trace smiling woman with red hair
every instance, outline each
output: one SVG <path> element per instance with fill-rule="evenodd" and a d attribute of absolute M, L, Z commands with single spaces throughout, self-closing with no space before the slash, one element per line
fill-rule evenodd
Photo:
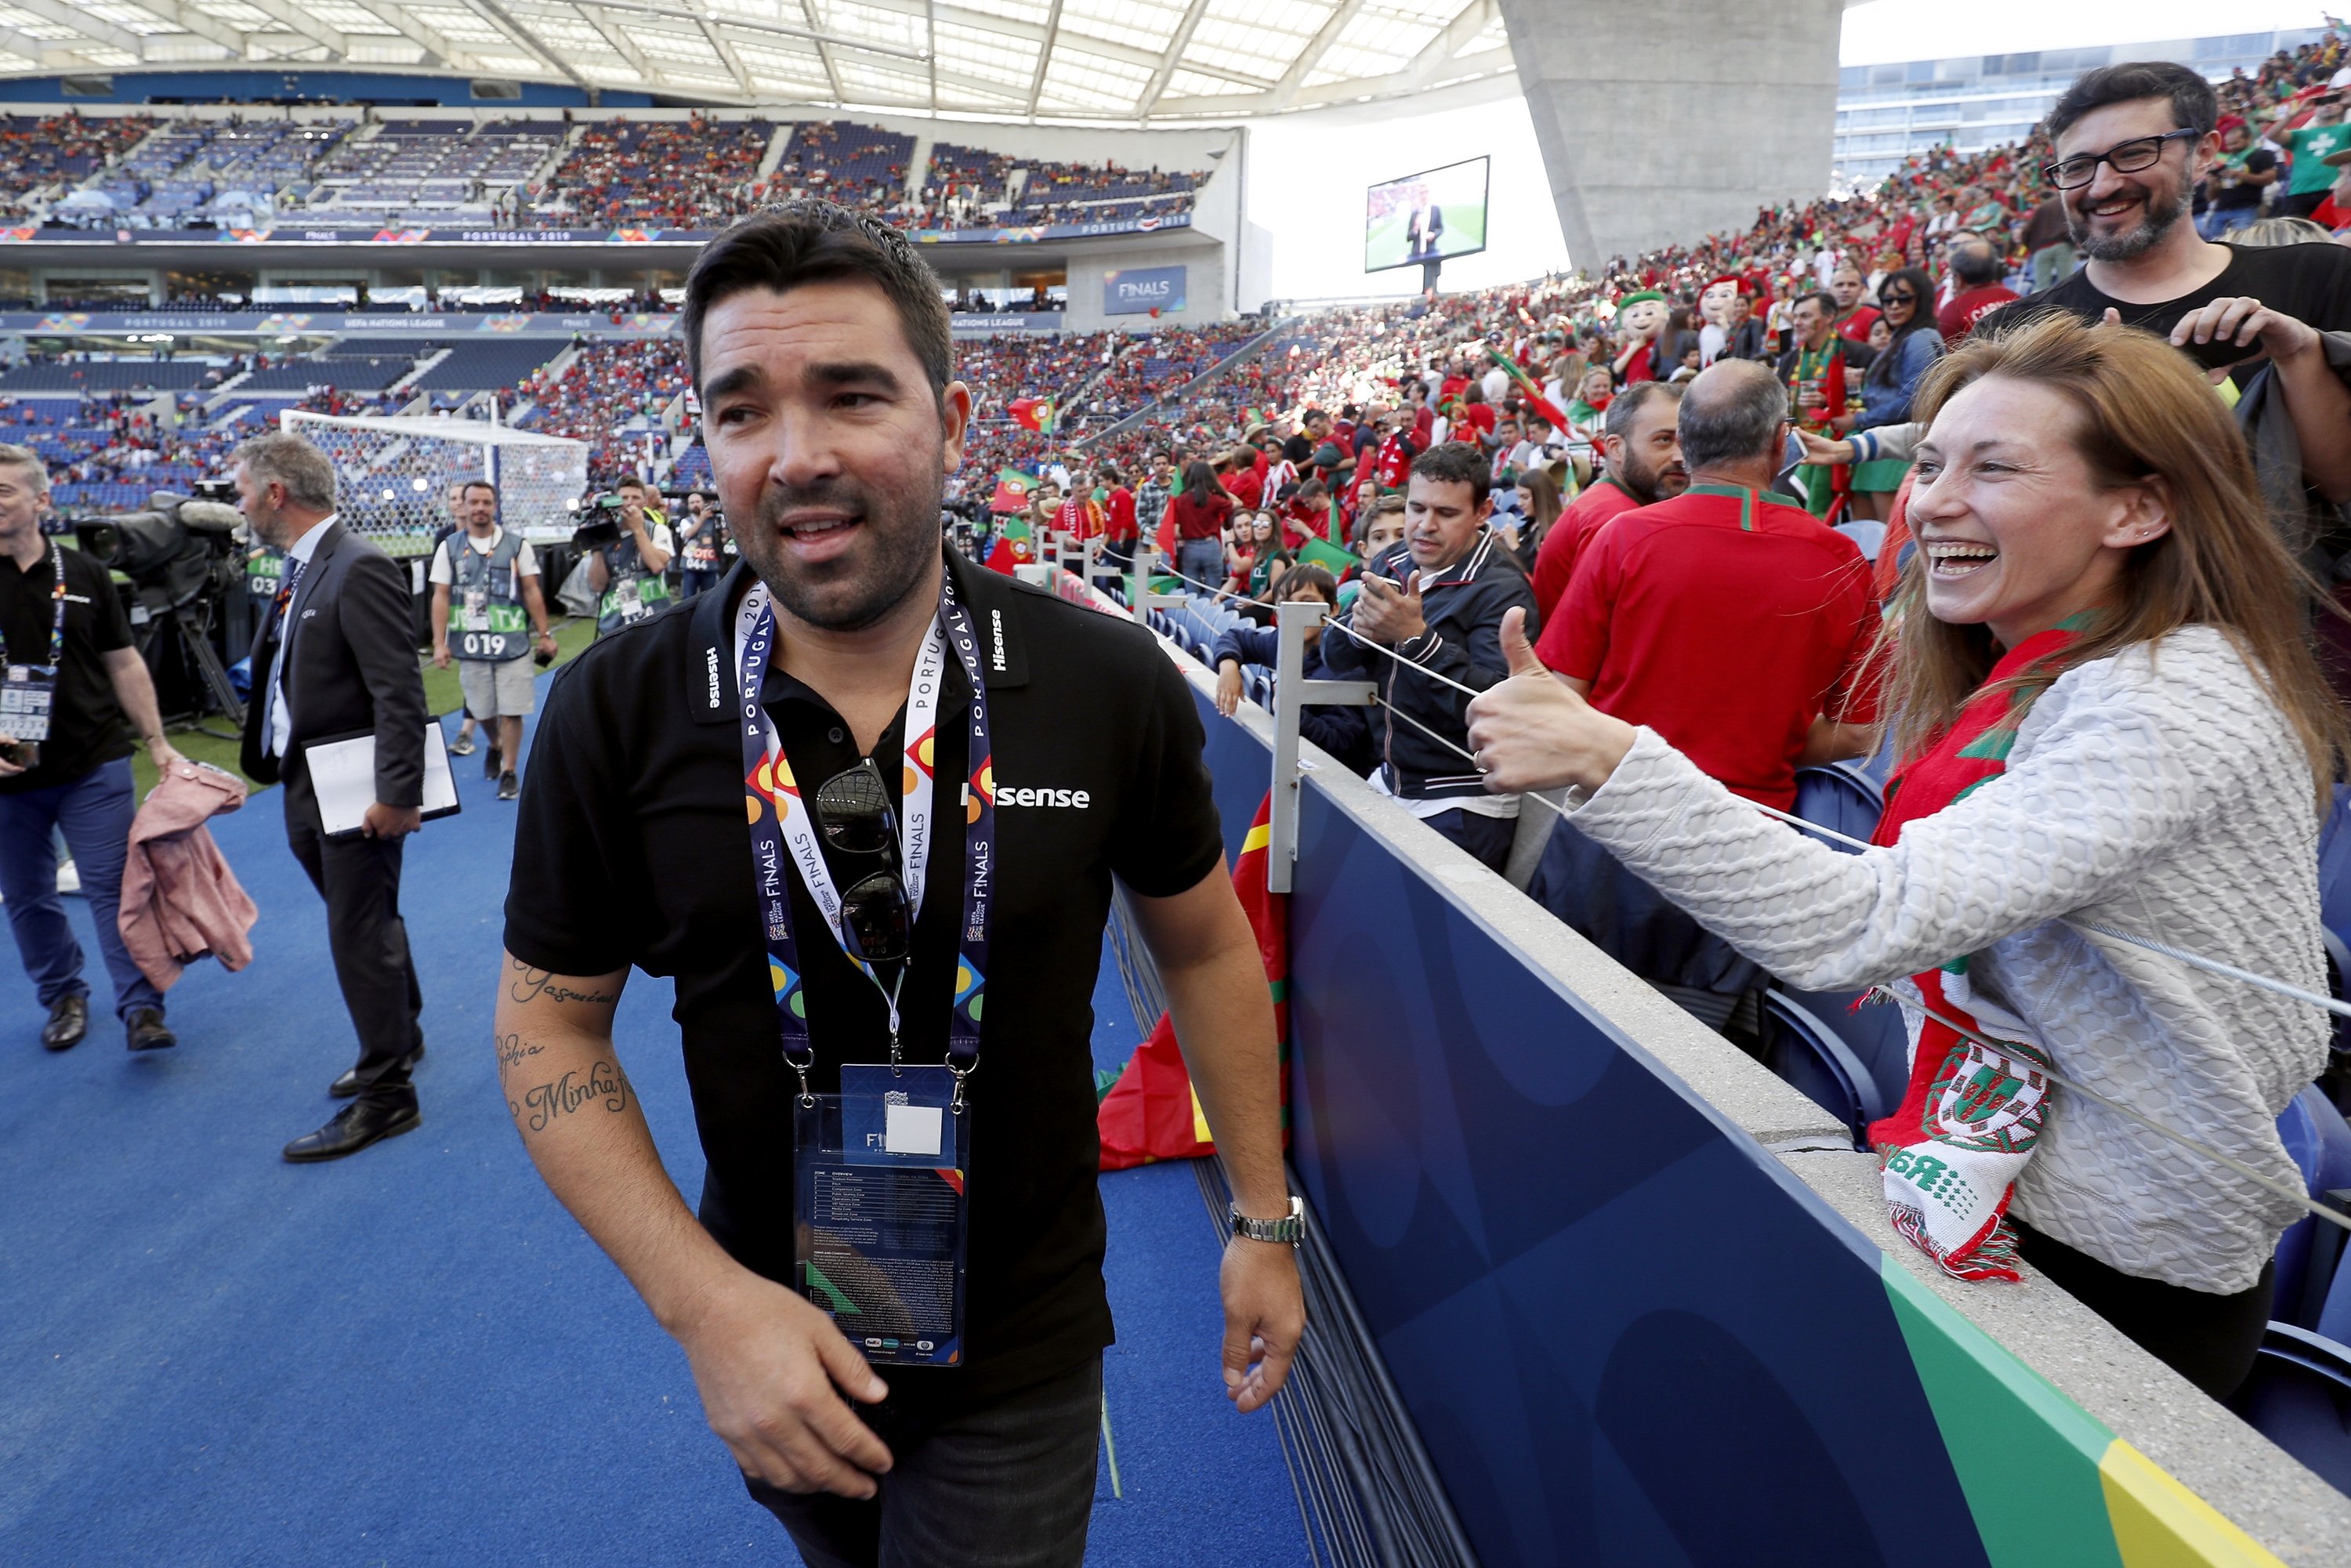
<path fill-rule="evenodd" d="M 2325 1063 L 2327 1021 L 2311 1006 L 2219 977 L 2097 932 L 2116 927 L 2324 992 L 2314 853 L 2318 812 L 2344 758 L 2345 725 L 2309 648 L 2307 583 L 2270 526 L 2242 440 L 2189 360 L 2150 335 L 2054 317 L 1955 352 L 1929 371 L 1917 402 L 1926 422 L 1908 517 L 1921 547 L 1902 578 L 1880 653 L 1899 760 L 1874 849 L 1851 856 L 1765 818 L 1648 732 L 1598 713 L 1545 671 L 1506 624 L 1513 675 L 1472 704 L 1469 736 L 1491 789 L 1575 789 L 1574 825 L 1757 963 L 1806 989 L 1886 986 L 1903 1004 L 1915 1047 L 1911 1090 L 1899 1112 L 1872 1126 L 1894 1226 L 1956 1277 L 2012 1279 L 2021 1255 L 2216 1397 L 2242 1381 L 2269 1314 L 2272 1250 L 2298 1206 L 2130 1114 L 2173 1130 L 2293 1191 L 2300 1185 L 2273 1119 Z M 1958 1085 L 1988 1085 L 1991 1100 L 1956 1106 Z"/>

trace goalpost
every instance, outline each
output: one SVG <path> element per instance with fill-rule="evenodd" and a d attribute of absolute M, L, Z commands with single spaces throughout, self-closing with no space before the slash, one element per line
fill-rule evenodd
<path fill-rule="evenodd" d="M 288 410 L 280 413 L 281 429 L 305 437 L 329 454 L 338 475 L 337 517 L 393 555 L 423 554 L 435 530 L 450 520 L 444 497 L 449 484 L 484 478 L 498 486 L 501 525 L 536 541 L 569 538 L 587 489 L 589 448 L 587 443 L 469 420 L 440 417 L 340 416 Z"/>

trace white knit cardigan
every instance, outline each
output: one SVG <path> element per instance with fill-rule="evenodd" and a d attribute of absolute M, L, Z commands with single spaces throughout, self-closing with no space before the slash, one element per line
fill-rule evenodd
<path fill-rule="evenodd" d="M 1970 984 L 2029 1024 L 2060 1071 L 2295 1190 L 2302 1181 L 2275 1129 L 2276 1115 L 2325 1065 L 2328 1017 L 2319 1009 L 2058 922 L 2074 915 L 2324 992 L 2312 776 L 2293 730 L 2223 632 L 2199 626 L 2067 672 L 2040 695 L 2022 725 L 2004 773 L 1938 813 L 1907 823 L 1896 846 L 1850 855 L 1759 813 L 1644 727 L 1612 777 L 1573 811 L 1573 824 L 1742 952 L 1801 989 L 1840 989 L 1899 979 L 1969 954 Z M 2249 1288 L 2299 1208 L 2172 1140 L 2061 1087 L 2039 1150 L 2018 1184 L 2014 1212 L 2037 1229 L 2126 1273 L 2223 1294 Z M 1920 1015 L 1906 1002 L 1915 1053 Z"/>

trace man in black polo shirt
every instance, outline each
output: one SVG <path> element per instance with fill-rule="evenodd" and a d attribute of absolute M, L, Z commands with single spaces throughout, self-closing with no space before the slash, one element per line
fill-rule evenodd
<path fill-rule="evenodd" d="M 937 522 L 945 476 L 959 463 L 971 398 L 949 375 L 949 328 L 935 277 L 896 233 L 824 202 L 801 202 L 737 224 L 696 262 L 683 319 L 716 485 L 743 558 L 719 589 L 599 642 L 549 694 L 518 822 L 497 1020 L 502 1082 L 527 1147 L 549 1185 L 622 1268 L 688 1354 L 711 1424 L 810 1563 L 1078 1564 L 1092 1502 L 1106 1310 L 1089 1007 L 1114 877 L 1132 894 L 1247 1226 L 1223 1261 L 1226 1389 L 1248 1411 L 1280 1387 L 1303 1323 L 1280 1165 L 1272 1013 L 1253 937 L 1225 873 L 1196 712 L 1181 677 L 1138 629 L 986 572 L 943 550 Z M 849 1079 L 888 1074 L 896 1044 L 913 1087 L 959 1063 L 956 1096 L 890 1108 L 932 1142 L 966 1125 L 969 1147 L 943 1176 L 969 1197 L 958 1364 L 908 1364 L 933 1343 L 838 1330 L 862 1285 L 798 1256 L 796 1192 L 839 1177 L 802 1107 L 852 1104 Z M 696 1221 L 664 1173 L 610 1039 L 613 1009 L 632 967 L 670 978 L 708 1170 Z"/>
<path fill-rule="evenodd" d="M 42 535 L 38 523 L 49 502 L 47 475 L 38 456 L 21 445 L 0 445 L 0 632 L 5 640 L 5 708 L 0 708 L 0 895 L 25 967 L 48 1013 L 41 1041 L 53 1051 L 77 1045 L 87 1031 L 89 984 L 82 977 L 83 954 L 60 904 L 52 834 L 61 831 L 78 867 L 131 1049 L 144 1051 L 177 1045 L 164 1020 L 162 998 L 132 960 L 118 929 L 119 895 L 135 805 L 126 713 L 159 768 L 183 760 L 163 737 L 154 689 L 108 572 L 86 556 Z"/>

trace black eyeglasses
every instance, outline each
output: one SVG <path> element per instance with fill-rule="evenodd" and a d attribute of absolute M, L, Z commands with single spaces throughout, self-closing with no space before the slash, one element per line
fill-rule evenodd
<path fill-rule="evenodd" d="M 2203 133 L 2190 128 L 2117 143 L 2102 153 L 2078 155 L 2043 165 L 2041 172 L 2058 189 L 2075 189 L 2092 183 L 2101 163 L 2109 163 L 2117 172 L 2132 172 L 2152 166 L 2162 155 L 2165 144 L 2175 140 L 2198 140 Z"/>
<path fill-rule="evenodd" d="M 889 789 L 873 762 L 866 760 L 824 782 L 811 797 L 811 804 L 828 845 L 844 853 L 883 855 L 894 862 L 898 849 L 898 825 Z M 852 884 L 842 894 L 842 936 L 850 956 L 871 964 L 904 960 L 911 948 L 912 911 L 905 886 L 894 864 Z"/>
<path fill-rule="evenodd" d="M 1881 303 L 1886 305 L 1915 303 L 1917 296 L 1907 291 L 1887 291 L 1881 294 Z"/>

